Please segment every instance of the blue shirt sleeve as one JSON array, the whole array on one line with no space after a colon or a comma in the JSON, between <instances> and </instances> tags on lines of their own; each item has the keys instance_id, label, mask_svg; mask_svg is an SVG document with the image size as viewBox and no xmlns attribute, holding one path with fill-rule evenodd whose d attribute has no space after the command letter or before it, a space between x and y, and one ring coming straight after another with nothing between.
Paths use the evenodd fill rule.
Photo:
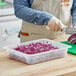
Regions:
<instances>
[{"instance_id":1,"label":"blue shirt sleeve","mask_svg":"<svg viewBox=\"0 0 76 76\"><path fill-rule=\"evenodd\" d=\"M73 26L76 26L76 0L73 0L73 3L71 11L72 19Z\"/></svg>"},{"instance_id":2,"label":"blue shirt sleeve","mask_svg":"<svg viewBox=\"0 0 76 76\"><path fill-rule=\"evenodd\" d=\"M14 5L15 15L19 18L23 20L34 24L41 25L42 25L46 24L46 26L48 22L53 16L54 15L47 13L49 12L45 12L33 9L30 7L30 2L28 2L33 0L28 0L30 1L26 0L14 0ZM32 3L31 2L31 4L32 4Z\"/></svg>"}]
</instances>

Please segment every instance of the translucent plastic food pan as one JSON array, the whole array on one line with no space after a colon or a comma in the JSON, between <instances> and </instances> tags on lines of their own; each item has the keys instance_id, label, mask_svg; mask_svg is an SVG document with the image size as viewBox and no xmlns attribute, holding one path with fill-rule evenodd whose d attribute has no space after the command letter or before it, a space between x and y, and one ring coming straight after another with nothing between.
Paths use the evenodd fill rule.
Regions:
<instances>
[{"instance_id":1,"label":"translucent plastic food pan","mask_svg":"<svg viewBox=\"0 0 76 76\"><path fill-rule=\"evenodd\" d=\"M59 58L63 57L67 55L67 52L68 48L72 47L67 45L51 40L47 39L39 39L37 40L30 41L22 43L21 43L17 45L13 45L9 46L7 50L8 50L9 54L9 57L23 62L28 64L32 64L41 62L50 60ZM16 50L15 49L20 46L26 46L31 44L35 44L36 45L37 42L37 48L36 46L34 46L36 47L32 46L37 49L35 50L34 51L33 53L29 53L27 54L24 49L24 52L23 52ZM50 43L55 49L47 50L47 49L49 46ZM42 45L47 44L49 45L45 45L45 48L44 46L40 46L39 44L38 43L45 43ZM43 51L40 50L42 49L39 49L41 47L43 47ZM38 45L40 47L38 48ZM35 51L40 51L38 52Z\"/></svg>"}]
</instances>

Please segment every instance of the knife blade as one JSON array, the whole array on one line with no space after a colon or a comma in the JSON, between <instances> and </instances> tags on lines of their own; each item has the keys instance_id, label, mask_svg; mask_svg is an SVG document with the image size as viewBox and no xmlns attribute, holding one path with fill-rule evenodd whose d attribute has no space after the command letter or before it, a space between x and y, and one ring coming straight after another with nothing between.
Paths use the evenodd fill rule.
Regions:
<instances>
[{"instance_id":1,"label":"knife blade","mask_svg":"<svg viewBox=\"0 0 76 76\"><path fill-rule=\"evenodd\" d=\"M66 33L67 34L72 34L76 33L76 28L65 27L65 29L64 27L62 31Z\"/></svg>"},{"instance_id":2,"label":"knife blade","mask_svg":"<svg viewBox=\"0 0 76 76\"><path fill-rule=\"evenodd\" d=\"M65 26L61 31L66 33L67 34L72 34L76 33L76 28L73 28ZM48 25L46 28L49 30L49 29Z\"/></svg>"}]
</instances>

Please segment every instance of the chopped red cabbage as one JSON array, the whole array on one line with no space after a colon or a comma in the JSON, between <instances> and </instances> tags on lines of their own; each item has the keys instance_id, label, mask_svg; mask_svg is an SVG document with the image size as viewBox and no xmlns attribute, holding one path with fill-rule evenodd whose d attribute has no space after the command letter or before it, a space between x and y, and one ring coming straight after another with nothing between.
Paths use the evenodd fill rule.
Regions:
<instances>
[{"instance_id":1,"label":"chopped red cabbage","mask_svg":"<svg viewBox=\"0 0 76 76\"><path fill-rule=\"evenodd\" d=\"M52 46L54 45L47 43L49 42L38 42L34 43L30 43L29 45L24 45L16 47L18 48L13 48L17 51L22 52L28 54L34 54L42 52L44 52L54 50L59 48L55 46Z\"/></svg>"},{"instance_id":2,"label":"chopped red cabbage","mask_svg":"<svg viewBox=\"0 0 76 76\"><path fill-rule=\"evenodd\" d=\"M68 42L71 43L76 44L76 34L72 34L68 39Z\"/></svg>"}]
</instances>

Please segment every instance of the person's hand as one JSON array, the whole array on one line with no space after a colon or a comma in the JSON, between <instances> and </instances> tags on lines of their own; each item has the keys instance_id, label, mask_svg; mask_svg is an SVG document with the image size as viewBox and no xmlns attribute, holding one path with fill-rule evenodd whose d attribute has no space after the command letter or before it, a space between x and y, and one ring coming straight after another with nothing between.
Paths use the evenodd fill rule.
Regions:
<instances>
[{"instance_id":1,"label":"person's hand","mask_svg":"<svg viewBox=\"0 0 76 76\"><path fill-rule=\"evenodd\" d=\"M60 20L55 17L53 17L48 23L47 28L48 26L49 30L57 32L59 31L63 31L62 30L65 26Z\"/></svg>"}]
</instances>

